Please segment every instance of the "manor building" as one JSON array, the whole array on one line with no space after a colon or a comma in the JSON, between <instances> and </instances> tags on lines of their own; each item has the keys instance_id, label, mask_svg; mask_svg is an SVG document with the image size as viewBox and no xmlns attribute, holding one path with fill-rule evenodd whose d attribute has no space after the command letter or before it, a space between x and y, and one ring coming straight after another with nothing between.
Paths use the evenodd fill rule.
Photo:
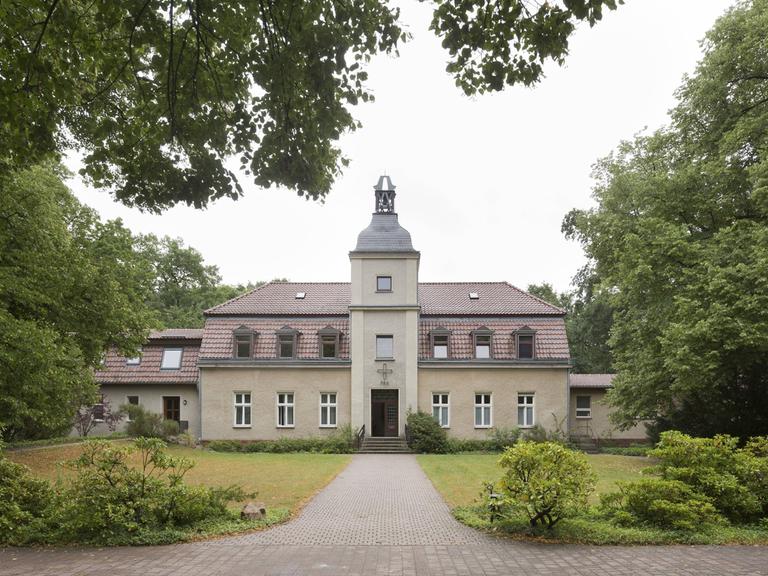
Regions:
<instances>
[{"instance_id":1,"label":"manor building","mask_svg":"<svg viewBox=\"0 0 768 576\"><path fill-rule=\"evenodd\" d=\"M621 433L611 428L602 398L611 381L608 375L569 376L571 366L563 310L505 282L419 282L420 254L413 246L410 234L400 225L395 208L395 187L388 176L382 176L375 187L375 210L370 223L358 236L356 246L349 254L351 279L345 283L271 282L206 311L204 330L176 329L153 333L138 358L125 358L111 351L97 377L105 397L114 404L138 403L181 423L195 438L248 440L325 435L346 424L369 437L403 437L408 412L419 410L431 413L452 437L484 438L494 426L542 427L595 438L643 439L641 427Z\"/></svg>"}]
</instances>

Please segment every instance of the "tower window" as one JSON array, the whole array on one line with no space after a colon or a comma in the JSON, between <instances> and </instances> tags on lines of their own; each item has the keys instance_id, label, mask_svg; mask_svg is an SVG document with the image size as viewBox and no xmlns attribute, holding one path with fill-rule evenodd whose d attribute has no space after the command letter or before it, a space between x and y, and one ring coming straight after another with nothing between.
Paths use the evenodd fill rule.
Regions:
<instances>
[{"instance_id":1,"label":"tower window","mask_svg":"<svg viewBox=\"0 0 768 576\"><path fill-rule=\"evenodd\" d=\"M376 357L383 359L389 359L393 358L393 336L389 335L376 335Z\"/></svg>"},{"instance_id":2,"label":"tower window","mask_svg":"<svg viewBox=\"0 0 768 576\"><path fill-rule=\"evenodd\" d=\"M377 276L377 292L392 292L392 276Z\"/></svg>"}]
</instances>

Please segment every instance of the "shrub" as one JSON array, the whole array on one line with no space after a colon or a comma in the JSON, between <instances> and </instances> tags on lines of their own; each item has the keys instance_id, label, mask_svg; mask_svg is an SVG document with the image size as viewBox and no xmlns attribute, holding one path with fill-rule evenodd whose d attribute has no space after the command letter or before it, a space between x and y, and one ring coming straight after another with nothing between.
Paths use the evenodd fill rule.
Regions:
<instances>
[{"instance_id":1,"label":"shrub","mask_svg":"<svg viewBox=\"0 0 768 576\"><path fill-rule=\"evenodd\" d=\"M125 405L120 408L127 413L129 418L125 428L126 432L130 437L159 438L166 440L171 437L179 434L179 426L178 422L171 420L164 420L161 415L150 412L140 405Z\"/></svg>"},{"instance_id":2,"label":"shrub","mask_svg":"<svg viewBox=\"0 0 768 576\"><path fill-rule=\"evenodd\" d=\"M727 435L718 435L712 438L694 438L676 431L662 432L660 443L648 454L658 460L658 465L649 470L667 480L677 480L683 482L702 495L707 496L718 511L733 521L744 522L755 520L768 511L768 459L754 455L761 452L763 444L760 439L753 439L746 449L738 449L738 439Z\"/></svg>"},{"instance_id":3,"label":"shrub","mask_svg":"<svg viewBox=\"0 0 768 576\"><path fill-rule=\"evenodd\" d=\"M11 545L20 545L40 541L45 536L47 519L54 495L48 482L32 476L27 467L10 461L2 453L2 447L0 447L0 544Z\"/></svg>"},{"instance_id":4,"label":"shrub","mask_svg":"<svg viewBox=\"0 0 768 576\"><path fill-rule=\"evenodd\" d=\"M490 439L473 439L447 438L447 453L476 452L495 452L499 451L494 441Z\"/></svg>"},{"instance_id":5,"label":"shrub","mask_svg":"<svg viewBox=\"0 0 768 576\"><path fill-rule=\"evenodd\" d=\"M448 444L446 432L438 423L432 415L424 412L410 412L407 417L407 424L410 432L409 447L413 450L420 453L446 453L448 450Z\"/></svg>"},{"instance_id":6,"label":"shrub","mask_svg":"<svg viewBox=\"0 0 768 576\"><path fill-rule=\"evenodd\" d=\"M513 446L518 440L520 438L521 432L520 428L515 426L511 427L494 427L488 432L489 442L493 450L502 451L509 447Z\"/></svg>"},{"instance_id":7,"label":"shrub","mask_svg":"<svg viewBox=\"0 0 768 576\"><path fill-rule=\"evenodd\" d=\"M341 427L326 437L317 437L301 438L283 437L276 440L259 440L244 442L232 440L224 440L212 441L207 444L208 449L219 452L276 453L282 453L305 452L331 454L335 453L340 454L354 452L354 435L350 425Z\"/></svg>"},{"instance_id":8,"label":"shrub","mask_svg":"<svg viewBox=\"0 0 768 576\"><path fill-rule=\"evenodd\" d=\"M632 445L630 446L617 446L601 447L600 451L607 454L627 456L647 456L649 451L653 449L653 447L646 445Z\"/></svg>"},{"instance_id":9,"label":"shrub","mask_svg":"<svg viewBox=\"0 0 768 576\"><path fill-rule=\"evenodd\" d=\"M695 531L704 526L721 523L722 519L708 497L698 493L685 483L675 480L666 480L658 478L648 478L633 482L618 482L619 491L601 496L601 510L621 525L645 524L662 528L689 531Z\"/></svg>"},{"instance_id":10,"label":"shrub","mask_svg":"<svg viewBox=\"0 0 768 576\"><path fill-rule=\"evenodd\" d=\"M130 446L119 446L102 441L93 441L85 443L82 455L68 464L78 474L64 490L58 520L60 530L57 538L64 541L72 540L108 544L130 543L132 539L148 532L188 526L200 521L228 517L227 502L231 500L242 500L246 496L238 486L214 489L201 486L188 486L183 481L184 475L194 465L190 460L169 456L165 450L165 444L159 439L139 438Z\"/></svg>"},{"instance_id":11,"label":"shrub","mask_svg":"<svg viewBox=\"0 0 768 576\"><path fill-rule=\"evenodd\" d=\"M534 442L523 440L505 451L498 461L504 472L499 484L502 497L501 505L514 511L522 510L527 514L531 528L543 525L551 528L563 518L574 515L585 509L588 497L595 487L596 477L584 455L569 449L558 443L552 442Z\"/></svg>"}]
</instances>

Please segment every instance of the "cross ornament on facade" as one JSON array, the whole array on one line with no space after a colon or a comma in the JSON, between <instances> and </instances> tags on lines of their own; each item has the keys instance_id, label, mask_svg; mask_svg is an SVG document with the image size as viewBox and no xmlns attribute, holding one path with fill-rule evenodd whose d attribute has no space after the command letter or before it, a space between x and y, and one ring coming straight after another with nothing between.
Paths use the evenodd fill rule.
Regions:
<instances>
[{"instance_id":1,"label":"cross ornament on facade","mask_svg":"<svg viewBox=\"0 0 768 576\"><path fill-rule=\"evenodd\" d=\"M389 384L388 379L388 375L392 373L393 371L394 370L388 368L386 363L384 363L382 368L376 371L382 375L381 385L385 386Z\"/></svg>"}]
</instances>

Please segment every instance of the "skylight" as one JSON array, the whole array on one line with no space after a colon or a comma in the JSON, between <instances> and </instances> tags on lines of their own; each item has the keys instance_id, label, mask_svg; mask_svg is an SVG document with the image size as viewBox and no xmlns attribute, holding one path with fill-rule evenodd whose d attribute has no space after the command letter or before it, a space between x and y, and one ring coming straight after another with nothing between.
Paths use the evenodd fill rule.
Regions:
<instances>
[{"instance_id":1,"label":"skylight","mask_svg":"<svg viewBox=\"0 0 768 576\"><path fill-rule=\"evenodd\" d=\"M307 292L297 292L295 298L298 299L305 299L306 293Z\"/></svg>"},{"instance_id":2,"label":"skylight","mask_svg":"<svg viewBox=\"0 0 768 576\"><path fill-rule=\"evenodd\" d=\"M479 293L475 292L470 292L469 295L469 299L472 300L478 300L479 298Z\"/></svg>"}]
</instances>

